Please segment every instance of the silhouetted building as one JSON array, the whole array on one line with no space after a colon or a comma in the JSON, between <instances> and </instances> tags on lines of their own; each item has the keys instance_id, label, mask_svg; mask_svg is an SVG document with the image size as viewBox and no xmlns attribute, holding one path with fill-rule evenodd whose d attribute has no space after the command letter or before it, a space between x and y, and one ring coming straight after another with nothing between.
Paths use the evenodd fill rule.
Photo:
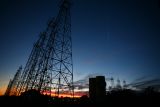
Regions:
<instances>
[{"instance_id":1,"label":"silhouetted building","mask_svg":"<svg viewBox=\"0 0 160 107\"><path fill-rule=\"evenodd\" d=\"M103 76L96 76L96 78L89 78L89 97L92 99L100 100L104 98L106 95L106 86L105 77Z\"/></svg>"},{"instance_id":2,"label":"silhouetted building","mask_svg":"<svg viewBox=\"0 0 160 107\"><path fill-rule=\"evenodd\" d=\"M96 78L89 78L89 97L91 98L95 98L96 96Z\"/></svg>"}]
</instances>

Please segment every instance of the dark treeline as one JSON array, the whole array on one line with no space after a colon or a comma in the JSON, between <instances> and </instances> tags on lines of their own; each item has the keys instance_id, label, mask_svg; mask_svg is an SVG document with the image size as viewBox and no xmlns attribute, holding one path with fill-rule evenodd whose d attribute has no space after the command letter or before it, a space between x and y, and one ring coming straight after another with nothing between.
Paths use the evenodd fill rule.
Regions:
<instances>
[{"instance_id":1,"label":"dark treeline","mask_svg":"<svg viewBox=\"0 0 160 107\"><path fill-rule=\"evenodd\" d=\"M124 90L116 90L108 92L106 96L99 98L93 98L91 99L87 97L89 96L83 96L80 98L55 98L40 94L40 93L34 90L31 90L22 94L21 96L1 96L0 99L1 105L3 105L5 107L12 107L10 106L17 107L58 107L98 107L103 106L101 107L109 106L107 107L118 106L128 106L126 107L135 106L147 106L149 105L153 107L154 106L160 106L160 94L158 91L154 91L153 88L148 88L143 91L135 91L126 89Z\"/></svg>"}]
</instances>

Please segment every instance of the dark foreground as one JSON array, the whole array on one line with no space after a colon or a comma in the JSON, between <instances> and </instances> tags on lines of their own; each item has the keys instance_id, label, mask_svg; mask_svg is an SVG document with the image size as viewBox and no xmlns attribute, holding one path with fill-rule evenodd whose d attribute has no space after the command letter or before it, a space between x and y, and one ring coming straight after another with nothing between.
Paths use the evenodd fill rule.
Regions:
<instances>
[{"instance_id":1,"label":"dark foreground","mask_svg":"<svg viewBox=\"0 0 160 107\"><path fill-rule=\"evenodd\" d=\"M39 94L31 93L28 94L28 93L18 97L14 96L2 96L0 97L1 107L112 107L116 106L123 107L132 107L141 106L160 107L160 93L158 92L153 91L149 90L141 92L137 92L129 90L119 90L117 91L112 91L102 98L93 98L91 99L86 96L82 96L81 98L55 98Z\"/></svg>"}]
</instances>

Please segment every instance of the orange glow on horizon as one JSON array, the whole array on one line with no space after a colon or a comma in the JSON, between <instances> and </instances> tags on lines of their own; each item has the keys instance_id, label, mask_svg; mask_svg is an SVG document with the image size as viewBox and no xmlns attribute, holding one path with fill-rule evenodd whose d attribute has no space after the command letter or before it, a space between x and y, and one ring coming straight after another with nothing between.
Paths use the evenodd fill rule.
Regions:
<instances>
[{"instance_id":1,"label":"orange glow on horizon","mask_svg":"<svg viewBox=\"0 0 160 107\"><path fill-rule=\"evenodd\" d=\"M79 91L77 92L78 91L74 92L74 98L79 98L83 96L84 95L88 95L88 92ZM62 97L68 97L72 98L73 97L70 93L64 92L66 93L60 93L59 95L60 99ZM0 96L4 95L4 94L6 90L6 86L4 85L2 86L0 86ZM57 96L57 94L55 94L55 91L52 91L51 94L52 97ZM43 93L44 95L49 94L49 92L45 92Z\"/></svg>"},{"instance_id":2,"label":"orange glow on horizon","mask_svg":"<svg viewBox=\"0 0 160 107\"><path fill-rule=\"evenodd\" d=\"M83 96L84 95L88 95L87 92L74 92L74 98L79 98ZM65 97L68 97L73 98L73 96L69 93L60 93L59 96L59 98L63 97L61 98ZM57 96L57 93L56 95L54 91L52 91L51 94L52 97ZM46 94L50 94L47 92L42 93L45 95Z\"/></svg>"},{"instance_id":3,"label":"orange glow on horizon","mask_svg":"<svg viewBox=\"0 0 160 107\"><path fill-rule=\"evenodd\" d=\"M6 91L6 86L0 86L0 96L4 95L5 91Z\"/></svg>"}]
</instances>

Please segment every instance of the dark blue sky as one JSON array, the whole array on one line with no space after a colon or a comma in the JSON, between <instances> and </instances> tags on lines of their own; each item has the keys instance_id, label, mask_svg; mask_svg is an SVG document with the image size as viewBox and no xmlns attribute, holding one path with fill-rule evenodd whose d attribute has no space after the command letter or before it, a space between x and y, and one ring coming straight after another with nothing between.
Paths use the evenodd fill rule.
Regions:
<instances>
[{"instance_id":1,"label":"dark blue sky","mask_svg":"<svg viewBox=\"0 0 160 107\"><path fill-rule=\"evenodd\" d=\"M93 74L93 73L105 75L109 77L113 76L113 77L117 78L124 79L129 82L141 77L146 76L155 76L160 77L160 31L160 8L158 4L158 0L73 0L73 4L71 12L72 14L72 30L73 50L73 54L74 70L75 80L79 79L89 74ZM47 21L53 17L57 15L59 8L59 0L1 0L0 3L0 61L0 87L4 86L13 76L20 65L24 67L28 58L34 43L38 38L39 33L45 30L47 26Z\"/></svg>"}]
</instances>

